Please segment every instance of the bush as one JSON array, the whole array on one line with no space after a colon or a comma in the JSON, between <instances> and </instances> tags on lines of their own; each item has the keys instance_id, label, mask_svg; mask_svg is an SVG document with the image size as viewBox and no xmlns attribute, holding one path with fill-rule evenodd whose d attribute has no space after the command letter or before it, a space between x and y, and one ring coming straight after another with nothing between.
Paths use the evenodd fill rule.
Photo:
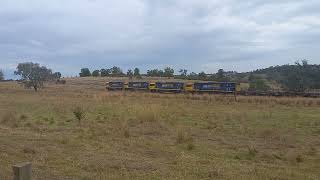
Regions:
<instances>
[{"instance_id":1,"label":"bush","mask_svg":"<svg viewBox=\"0 0 320 180\"><path fill-rule=\"evenodd\" d=\"M58 79L56 82L56 84L66 84L66 80L62 80Z\"/></svg>"},{"instance_id":2,"label":"bush","mask_svg":"<svg viewBox=\"0 0 320 180\"><path fill-rule=\"evenodd\" d=\"M303 158L302 155L298 154L300 155L297 155L296 160L297 163L299 163L303 162Z\"/></svg>"},{"instance_id":3,"label":"bush","mask_svg":"<svg viewBox=\"0 0 320 180\"><path fill-rule=\"evenodd\" d=\"M75 117L78 121L81 126L81 122L85 117L85 112L83 108L78 106L73 110L73 113Z\"/></svg>"},{"instance_id":4,"label":"bush","mask_svg":"<svg viewBox=\"0 0 320 180\"><path fill-rule=\"evenodd\" d=\"M195 146L192 142L189 142L187 145L187 150L191 151L192 150L196 147Z\"/></svg>"}]
</instances>

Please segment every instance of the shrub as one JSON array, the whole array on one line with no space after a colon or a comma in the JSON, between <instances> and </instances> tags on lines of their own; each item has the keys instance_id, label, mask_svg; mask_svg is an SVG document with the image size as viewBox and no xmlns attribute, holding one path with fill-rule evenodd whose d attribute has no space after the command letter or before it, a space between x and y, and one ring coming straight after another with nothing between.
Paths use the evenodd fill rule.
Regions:
<instances>
[{"instance_id":1,"label":"shrub","mask_svg":"<svg viewBox=\"0 0 320 180\"><path fill-rule=\"evenodd\" d=\"M300 155L297 155L296 160L297 163L299 163L303 162L303 158L302 155L298 154Z\"/></svg>"},{"instance_id":2,"label":"shrub","mask_svg":"<svg viewBox=\"0 0 320 180\"><path fill-rule=\"evenodd\" d=\"M20 116L20 120L27 120L28 118L29 117L23 114L21 115Z\"/></svg>"},{"instance_id":3,"label":"shrub","mask_svg":"<svg viewBox=\"0 0 320 180\"><path fill-rule=\"evenodd\" d=\"M195 146L192 142L189 142L187 145L187 150L191 151L192 150L196 147Z\"/></svg>"},{"instance_id":4,"label":"shrub","mask_svg":"<svg viewBox=\"0 0 320 180\"><path fill-rule=\"evenodd\" d=\"M66 80L64 80L58 79L56 82L56 84L66 84Z\"/></svg>"},{"instance_id":5,"label":"shrub","mask_svg":"<svg viewBox=\"0 0 320 180\"><path fill-rule=\"evenodd\" d=\"M85 117L85 112L83 108L78 106L73 110L73 113L75 117L78 121L81 126L81 122Z\"/></svg>"}]
</instances>

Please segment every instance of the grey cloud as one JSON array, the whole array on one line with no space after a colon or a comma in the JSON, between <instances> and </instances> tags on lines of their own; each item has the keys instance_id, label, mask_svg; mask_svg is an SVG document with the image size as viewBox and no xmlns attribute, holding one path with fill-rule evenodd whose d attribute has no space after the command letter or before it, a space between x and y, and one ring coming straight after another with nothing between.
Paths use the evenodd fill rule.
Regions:
<instances>
[{"instance_id":1,"label":"grey cloud","mask_svg":"<svg viewBox=\"0 0 320 180\"><path fill-rule=\"evenodd\" d=\"M66 74L75 74L83 66L94 68L116 65L121 66L125 69L136 66L144 69L168 66L188 68L192 71L199 71L204 69L209 72L215 71L221 67L230 70L246 71L265 66L283 63L292 63L298 58L309 58L312 63L320 63L319 55L314 47L319 46L320 20L320 2L316 0L303 1L297 0L273 0L269 1L259 0L242 1L234 0L219 1L215 0L165 0L161 1L141 0L122 1L84 0L54 1L26 0L3 0L0 4L0 68L6 68L22 61L37 61L62 71Z\"/></svg>"}]
</instances>

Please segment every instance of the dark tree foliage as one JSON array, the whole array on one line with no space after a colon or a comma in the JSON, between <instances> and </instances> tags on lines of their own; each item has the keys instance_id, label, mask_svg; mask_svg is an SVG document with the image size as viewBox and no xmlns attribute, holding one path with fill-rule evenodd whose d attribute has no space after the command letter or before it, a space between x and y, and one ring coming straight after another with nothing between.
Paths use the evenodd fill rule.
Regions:
<instances>
[{"instance_id":1,"label":"dark tree foliage","mask_svg":"<svg viewBox=\"0 0 320 180\"><path fill-rule=\"evenodd\" d=\"M186 78L187 76L187 72L189 72L185 69L180 69L179 71L181 79L182 78Z\"/></svg>"},{"instance_id":2,"label":"dark tree foliage","mask_svg":"<svg viewBox=\"0 0 320 180\"><path fill-rule=\"evenodd\" d=\"M0 68L0 81L4 80L4 74L2 70Z\"/></svg>"},{"instance_id":3,"label":"dark tree foliage","mask_svg":"<svg viewBox=\"0 0 320 180\"><path fill-rule=\"evenodd\" d=\"M99 70L95 70L92 72L92 76L95 77L99 77L100 75L100 71Z\"/></svg>"},{"instance_id":4,"label":"dark tree foliage","mask_svg":"<svg viewBox=\"0 0 320 180\"><path fill-rule=\"evenodd\" d=\"M28 88L32 88L36 91L39 89L44 87L44 83L48 81L54 80L54 77L52 73L52 70L45 67L46 66L41 66L37 63L28 62L26 63L19 63L14 74L17 75L21 76L21 81L27 89Z\"/></svg>"},{"instance_id":5,"label":"dark tree foliage","mask_svg":"<svg viewBox=\"0 0 320 180\"><path fill-rule=\"evenodd\" d=\"M187 78L190 80L198 80L198 74L194 73L196 72L191 72L188 76L187 74Z\"/></svg>"},{"instance_id":6,"label":"dark tree foliage","mask_svg":"<svg viewBox=\"0 0 320 180\"><path fill-rule=\"evenodd\" d=\"M54 74L53 72L53 77L55 80L59 80L62 76L60 72L55 72Z\"/></svg>"},{"instance_id":7,"label":"dark tree foliage","mask_svg":"<svg viewBox=\"0 0 320 180\"><path fill-rule=\"evenodd\" d=\"M116 77L119 76L123 76L124 74L121 69L120 67L115 66L111 68L111 72L112 76Z\"/></svg>"},{"instance_id":8,"label":"dark tree foliage","mask_svg":"<svg viewBox=\"0 0 320 180\"><path fill-rule=\"evenodd\" d=\"M127 72L127 76L131 79L133 78L134 74L132 70L130 68Z\"/></svg>"},{"instance_id":9,"label":"dark tree foliage","mask_svg":"<svg viewBox=\"0 0 320 180\"><path fill-rule=\"evenodd\" d=\"M91 76L91 73L89 69L87 68L82 68L81 71L81 73L79 73L80 77L87 77Z\"/></svg>"},{"instance_id":10,"label":"dark tree foliage","mask_svg":"<svg viewBox=\"0 0 320 180\"><path fill-rule=\"evenodd\" d=\"M133 73L134 77L140 78L141 77L140 73L140 69L139 68L135 68L134 71L134 75Z\"/></svg>"},{"instance_id":11,"label":"dark tree foliage","mask_svg":"<svg viewBox=\"0 0 320 180\"><path fill-rule=\"evenodd\" d=\"M170 68L171 67L166 67L164 70L164 77L173 77L174 75L174 69Z\"/></svg>"},{"instance_id":12,"label":"dark tree foliage","mask_svg":"<svg viewBox=\"0 0 320 180\"><path fill-rule=\"evenodd\" d=\"M219 81L224 79L225 77L225 73L223 69L219 69L216 75L217 75L217 80Z\"/></svg>"},{"instance_id":13,"label":"dark tree foliage","mask_svg":"<svg viewBox=\"0 0 320 180\"><path fill-rule=\"evenodd\" d=\"M206 80L207 78L207 77L206 73L202 71L202 73L201 71L198 75L198 79L201 80Z\"/></svg>"},{"instance_id":14,"label":"dark tree foliage","mask_svg":"<svg viewBox=\"0 0 320 180\"><path fill-rule=\"evenodd\" d=\"M101 77L105 77L110 75L111 73L111 69L101 69L100 71Z\"/></svg>"},{"instance_id":15,"label":"dark tree foliage","mask_svg":"<svg viewBox=\"0 0 320 180\"><path fill-rule=\"evenodd\" d=\"M164 76L164 72L162 70L154 69L152 70L148 70L147 72L147 76L152 77L163 77Z\"/></svg>"}]
</instances>

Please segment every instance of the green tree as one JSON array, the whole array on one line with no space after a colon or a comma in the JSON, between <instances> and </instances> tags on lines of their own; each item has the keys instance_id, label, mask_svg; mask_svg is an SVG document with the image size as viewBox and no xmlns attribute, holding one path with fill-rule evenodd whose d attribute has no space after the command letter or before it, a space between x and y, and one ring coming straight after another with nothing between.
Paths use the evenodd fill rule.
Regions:
<instances>
[{"instance_id":1,"label":"green tree","mask_svg":"<svg viewBox=\"0 0 320 180\"><path fill-rule=\"evenodd\" d=\"M87 77L91 76L91 73L89 69L87 68L82 68L81 71L81 73L79 73L80 77Z\"/></svg>"},{"instance_id":2,"label":"green tree","mask_svg":"<svg viewBox=\"0 0 320 180\"><path fill-rule=\"evenodd\" d=\"M115 66L111 68L111 72L112 76L117 77L118 76L122 76L123 74L122 69L121 71L120 67Z\"/></svg>"},{"instance_id":3,"label":"green tree","mask_svg":"<svg viewBox=\"0 0 320 180\"><path fill-rule=\"evenodd\" d=\"M95 77L99 77L100 75L100 71L99 70L95 70L92 72L92 76Z\"/></svg>"},{"instance_id":4,"label":"green tree","mask_svg":"<svg viewBox=\"0 0 320 180\"><path fill-rule=\"evenodd\" d=\"M152 70L148 70L147 72L147 76L152 77L163 77L164 76L164 72L162 70L154 69Z\"/></svg>"},{"instance_id":5,"label":"green tree","mask_svg":"<svg viewBox=\"0 0 320 180\"><path fill-rule=\"evenodd\" d=\"M167 66L164 70L164 77L173 77L174 75L174 70L172 68L168 67Z\"/></svg>"},{"instance_id":6,"label":"green tree","mask_svg":"<svg viewBox=\"0 0 320 180\"><path fill-rule=\"evenodd\" d=\"M2 70L0 68L0 81L4 80L4 74Z\"/></svg>"},{"instance_id":7,"label":"green tree","mask_svg":"<svg viewBox=\"0 0 320 180\"><path fill-rule=\"evenodd\" d=\"M62 76L60 72L57 72L53 73L53 76L54 80L58 80L61 79Z\"/></svg>"},{"instance_id":8,"label":"green tree","mask_svg":"<svg viewBox=\"0 0 320 180\"><path fill-rule=\"evenodd\" d=\"M21 76L21 82L24 84L25 88L32 88L36 91L39 89L44 87L44 83L53 79L52 70L45 67L46 66L41 66L37 63L27 62L25 63L19 63L14 74L17 75Z\"/></svg>"},{"instance_id":9,"label":"green tree","mask_svg":"<svg viewBox=\"0 0 320 180\"><path fill-rule=\"evenodd\" d=\"M135 68L134 71L134 76L138 78L140 78L141 77L140 72L141 71L137 68Z\"/></svg>"},{"instance_id":10,"label":"green tree","mask_svg":"<svg viewBox=\"0 0 320 180\"><path fill-rule=\"evenodd\" d=\"M202 71L202 73L201 71L198 75L198 78L201 80L206 80L206 73Z\"/></svg>"},{"instance_id":11,"label":"green tree","mask_svg":"<svg viewBox=\"0 0 320 180\"><path fill-rule=\"evenodd\" d=\"M127 76L131 79L133 78L134 74L132 70L130 68L127 72Z\"/></svg>"},{"instance_id":12,"label":"green tree","mask_svg":"<svg viewBox=\"0 0 320 180\"><path fill-rule=\"evenodd\" d=\"M101 69L100 71L101 77L105 77L110 75L111 73L111 69Z\"/></svg>"},{"instance_id":13,"label":"green tree","mask_svg":"<svg viewBox=\"0 0 320 180\"><path fill-rule=\"evenodd\" d=\"M183 78L187 77L187 70L185 69L180 69L179 72L181 77Z\"/></svg>"},{"instance_id":14,"label":"green tree","mask_svg":"<svg viewBox=\"0 0 320 180\"><path fill-rule=\"evenodd\" d=\"M223 69L219 69L216 75L217 75L217 80L220 81L224 81L225 77L225 71Z\"/></svg>"},{"instance_id":15,"label":"green tree","mask_svg":"<svg viewBox=\"0 0 320 180\"><path fill-rule=\"evenodd\" d=\"M189 81L190 80L194 80L198 79L198 77L197 73L193 72L191 72L188 76Z\"/></svg>"}]
</instances>

